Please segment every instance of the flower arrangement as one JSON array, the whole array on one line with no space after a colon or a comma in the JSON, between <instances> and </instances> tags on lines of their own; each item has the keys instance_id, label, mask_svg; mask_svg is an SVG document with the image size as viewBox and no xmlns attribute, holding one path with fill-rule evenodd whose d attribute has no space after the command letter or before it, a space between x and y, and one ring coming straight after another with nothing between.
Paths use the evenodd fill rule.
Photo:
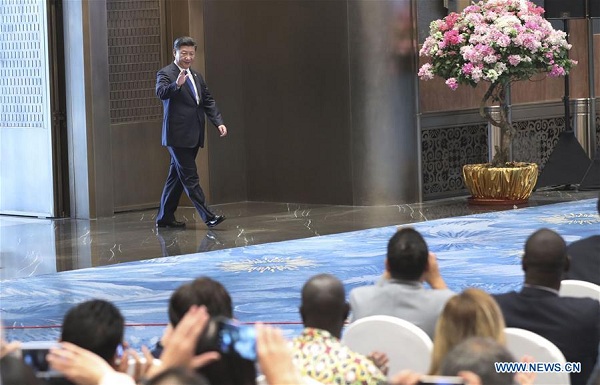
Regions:
<instances>
[{"instance_id":1,"label":"flower arrangement","mask_svg":"<svg viewBox=\"0 0 600 385\"><path fill-rule=\"evenodd\" d=\"M555 30L549 22L543 18L544 9L526 0L489 0L471 4L460 13L451 13L443 19L434 21L430 24L430 34L425 41L419 55L430 57L431 61L420 68L418 75L423 80L433 79L436 75L446 79L446 85L454 91L461 83L474 87L483 81L491 83L480 105L480 114L502 130L502 141L491 164L502 165L509 160L509 147L515 130L510 122L506 96L507 88L511 82L528 79L537 73L544 72L553 77L565 76L577 62L568 58L570 46L563 31ZM495 118L485 111L485 106L489 100L500 103L500 118Z\"/></svg>"}]
</instances>

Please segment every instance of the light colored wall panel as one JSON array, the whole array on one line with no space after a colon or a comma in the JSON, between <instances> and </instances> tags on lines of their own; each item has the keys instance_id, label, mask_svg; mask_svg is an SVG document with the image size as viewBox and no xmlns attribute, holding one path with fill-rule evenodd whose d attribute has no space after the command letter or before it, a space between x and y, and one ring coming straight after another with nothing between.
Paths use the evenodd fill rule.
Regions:
<instances>
[{"instance_id":1,"label":"light colored wall panel","mask_svg":"<svg viewBox=\"0 0 600 385\"><path fill-rule=\"evenodd\" d=\"M50 104L49 56L47 34L47 12L45 3L34 0L20 0L3 4L0 8L0 95L0 213L43 216L55 216L53 163L52 154L52 134Z\"/></svg>"}]
</instances>

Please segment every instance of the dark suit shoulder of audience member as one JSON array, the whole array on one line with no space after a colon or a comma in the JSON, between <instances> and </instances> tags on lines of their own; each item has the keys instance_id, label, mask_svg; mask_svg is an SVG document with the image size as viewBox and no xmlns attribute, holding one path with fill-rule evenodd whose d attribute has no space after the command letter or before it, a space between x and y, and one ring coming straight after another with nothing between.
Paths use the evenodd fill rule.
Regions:
<instances>
[{"instance_id":1,"label":"dark suit shoulder of audience member","mask_svg":"<svg viewBox=\"0 0 600 385\"><path fill-rule=\"evenodd\" d=\"M571 385L584 385L593 369L597 359L600 340L600 302L587 298L560 297L559 292L562 275L569 267L569 260L566 250L566 244L560 235L550 229L540 229L532 234L525 243L525 251L522 262L522 267L525 273L525 282L521 291L502 294L494 296L502 311L507 326L525 329L538 334L554 343L561 351L568 362L580 362L582 366L581 373L571 373Z\"/></svg>"},{"instance_id":2,"label":"dark suit shoulder of audience member","mask_svg":"<svg viewBox=\"0 0 600 385\"><path fill-rule=\"evenodd\" d=\"M384 278L376 285L359 287L354 289L350 292L350 303L353 321L364 317L376 315L388 315L404 319L418 326L433 339L437 319L445 304L455 293L448 289L440 273L435 255L429 252L427 245L420 233L413 228L407 227L396 232L388 242L385 268L388 279ZM423 281L427 282L434 290L428 290L423 285Z\"/></svg>"},{"instance_id":3,"label":"dark suit shoulder of audience member","mask_svg":"<svg viewBox=\"0 0 600 385\"><path fill-rule=\"evenodd\" d=\"M586 238L581 239L570 244L566 250L571 259L569 271L564 272L563 279L572 279L585 281L600 285L600 233ZM600 196L597 202L597 211L600 216Z\"/></svg>"},{"instance_id":4,"label":"dark suit shoulder of audience member","mask_svg":"<svg viewBox=\"0 0 600 385\"><path fill-rule=\"evenodd\" d=\"M585 281L600 285L600 235L594 235L571 243L568 248L568 253L571 258L571 269L564 274L563 279L572 279Z\"/></svg>"}]
</instances>

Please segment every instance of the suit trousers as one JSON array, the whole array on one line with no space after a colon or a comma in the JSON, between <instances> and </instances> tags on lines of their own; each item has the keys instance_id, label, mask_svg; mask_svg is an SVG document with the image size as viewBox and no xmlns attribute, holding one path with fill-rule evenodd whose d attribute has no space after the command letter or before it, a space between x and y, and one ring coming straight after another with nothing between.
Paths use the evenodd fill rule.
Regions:
<instances>
[{"instance_id":1,"label":"suit trousers","mask_svg":"<svg viewBox=\"0 0 600 385\"><path fill-rule=\"evenodd\" d=\"M157 217L157 221L168 222L175 220L174 214L176 210L183 191L187 194L203 221L206 222L213 219L215 215L206 207L205 200L205 196L200 186L196 163L195 160L199 150L199 146L192 148L184 148L167 146L171 159L169 171L162 194L159 212Z\"/></svg>"}]
</instances>

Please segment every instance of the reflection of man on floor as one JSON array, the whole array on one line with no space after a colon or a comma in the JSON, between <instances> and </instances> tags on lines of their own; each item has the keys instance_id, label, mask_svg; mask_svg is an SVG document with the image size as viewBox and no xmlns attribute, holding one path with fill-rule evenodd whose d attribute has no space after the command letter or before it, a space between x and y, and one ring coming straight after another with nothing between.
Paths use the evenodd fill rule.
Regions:
<instances>
[{"instance_id":1,"label":"reflection of man on floor","mask_svg":"<svg viewBox=\"0 0 600 385\"><path fill-rule=\"evenodd\" d=\"M364 317L376 315L386 315L401 318L414 324L422 329L433 339L436 322L448 299L456 294L448 289L440 273L435 255L430 253L423 237L414 228L402 228L389 240L385 265L387 279L382 279L375 285L356 288L350 292L350 302L353 321ZM426 289L423 285L423 281L427 282L433 290Z\"/></svg>"},{"instance_id":2,"label":"reflection of man on floor","mask_svg":"<svg viewBox=\"0 0 600 385\"><path fill-rule=\"evenodd\" d=\"M201 240L197 248L194 251L193 247L197 239L196 235L190 236L189 232L172 230L160 231L156 230L156 236L160 244L162 257L174 256L196 252L204 252L221 249L223 244L218 238L217 233L211 230L207 231L205 236ZM185 245L192 242L191 241L195 242L186 249ZM181 245L183 242L184 248L182 251Z\"/></svg>"}]
</instances>

